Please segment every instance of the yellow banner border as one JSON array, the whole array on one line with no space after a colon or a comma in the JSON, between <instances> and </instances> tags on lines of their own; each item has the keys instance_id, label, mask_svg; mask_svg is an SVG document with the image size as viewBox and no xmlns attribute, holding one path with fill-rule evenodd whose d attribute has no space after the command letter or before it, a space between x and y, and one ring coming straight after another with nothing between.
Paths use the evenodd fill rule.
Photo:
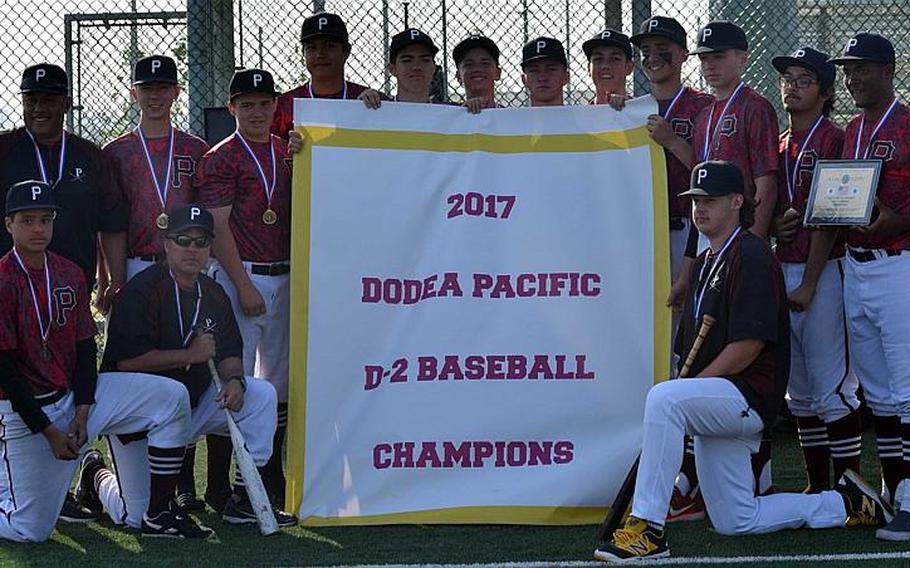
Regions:
<instances>
[{"instance_id":1,"label":"yellow banner border","mask_svg":"<svg viewBox=\"0 0 910 568\"><path fill-rule=\"evenodd\" d=\"M297 126L295 130L303 136L303 148L295 155L293 171L292 231L291 274L290 384L289 405L299 409L306 409L310 266L311 208L312 189L311 182L312 153L314 146L372 149L414 150L440 152L541 153L581 153L649 147L653 190L654 294L653 316L654 320L654 383L669 377L670 329L670 311L665 306L670 284L667 183L664 150L650 139L644 126L629 130L574 134L508 135L429 133L425 132L342 129L322 126ZM491 506L451 508L357 517L307 517L301 521L305 526L353 526L391 524L512 524L571 525L598 523L608 509L584 507ZM296 512L302 502L305 464L306 418L304 412L289 412L287 448L300 447L300 452L288 452L286 466L287 486L285 508Z\"/></svg>"}]
</instances>

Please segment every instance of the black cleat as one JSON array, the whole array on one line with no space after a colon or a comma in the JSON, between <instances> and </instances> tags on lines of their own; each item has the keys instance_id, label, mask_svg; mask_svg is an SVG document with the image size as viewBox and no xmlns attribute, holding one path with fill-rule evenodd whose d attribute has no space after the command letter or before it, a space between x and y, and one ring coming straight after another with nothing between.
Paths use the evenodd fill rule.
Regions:
<instances>
[{"instance_id":1,"label":"black cleat","mask_svg":"<svg viewBox=\"0 0 910 568\"><path fill-rule=\"evenodd\" d=\"M878 529L875 534L877 539L891 541L906 541L910 540L910 512L900 510L894 517L894 518L883 527Z\"/></svg>"},{"instance_id":2,"label":"black cleat","mask_svg":"<svg viewBox=\"0 0 910 568\"><path fill-rule=\"evenodd\" d=\"M175 499L175 503L182 509L186 511L197 512L205 510L206 503L198 498L193 492L180 492Z\"/></svg>"},{"instance_id":3,"label":"black cleat","mask_svg":"<svg viewBox=\"0 0 910 568\"><path fill-rule=\"evenodd\" d=\"M257 523L257 518L249 499L233 493L225 506L222 517L224 521L230 524L246 524ZM278 526L283 528L293 526L297 524L297 519L294 515L280 510L276 506L272 505L273 512Z\"/></svg>"},{"instance_id":4,"label":"black cleat","mask_svg":"<svg viewBox=\"0 0 910 568\"><path fill-rule=\"evenodd\" d=\"M96 521L100 519L101 513L90 510L79 504L74 496L71 492L67 492L65 499L58 517L59 520L69 523L86 523Z\"/></svg>"},{"instance_id":5,"label":"black cleat","mask_svg":"<svg viewBox=\"0 0 910 568\"><path fill-rule=\"evenodd\" d=\"M170 509L161 512L153 518L149 518L147 514L143 515L141 530L142 537L161 538L205 539L215 535L213 530L199 523L172 504Z\"/></svg>"},{"instance_id":6,"label":"black cleat","mask_svg":"<svg viewBox=\"0 0 910 568\"><path fill-rule=\"evenodd\" d=\"M95 484L95 479L98 472L106 467L103 457L100 451L91 448L83 457L80 468L80 473L75 494L75 499L78 504L92 512L100 515L104 509L100 499Z\"/></svg>"}]
</instances>

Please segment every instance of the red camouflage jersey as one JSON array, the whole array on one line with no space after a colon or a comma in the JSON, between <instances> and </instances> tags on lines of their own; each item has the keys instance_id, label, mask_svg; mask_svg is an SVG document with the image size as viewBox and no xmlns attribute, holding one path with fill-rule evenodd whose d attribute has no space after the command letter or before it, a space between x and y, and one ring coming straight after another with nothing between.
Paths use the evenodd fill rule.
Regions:
<instances>
[{"instance_id":1,"label":"red camouflage jersey","mask_svg":"<svg viewBox=\"0 0 910 568\"><path fill-rule=\"evenodd\" d=\"M728 98L703 109L695 119L695 130L693 138L693 165L706 160L723 160L731 162L739 168L745 181L746 195L751 198L755 195L755 179L774 174L778 168L778 139L779 129L775 111L770 102L745 84L728 109L719 126L718 121ZM713 141L709 141L710 152L705 153L705 139L708 123L712 110L714 114L711 124L712 131L717 127Z\"/></svg>"},{"instance_id":2,"label":"red camouflage jersey","mask_svg":"<svg viewBox=\"0 0 910 568\"><path fill-rule=\"evenodd\" d=\"M128 234L128 257L159 255L164 253L163 237L165 233L157 227L156 221L163 209L138 133L134 130L110 142L102 150L111 167L114 183L110 190L119 192L128 208L129 221ZM165 212L184 204L194 202L196 198L195 175L198 162L209 148L208 144L200 138L177 129L175 133L170 183L168 191ZM166 160L169 136L147 139L147 144L158 178L162 180L167 167Z\"/></svg>"},{"instance_id":3,"label":"red camouflage jersey","mask_svg":"<svg viewBox=\"0 0 910 568\"><path fill-rule=\"evenodd\" d=\"M910 132L910 108L903 104L898 104L890 117L883 125L869 145L872 131L878 121L878 117L874 120L866 120L859 144L859 159L863 158L865 149L869 146L868 159L881 159L883 163L877 190L877 196L881 203L899 213L906 215L910 214ZM906 250L910 249L910 232L891 236L865 235L857 231L848 231L847 236L847 244L853 247L860 247L868 249L879 249ZM846 159L854 159L856 147L856 139L862 116L858 115L847 126L842 157Z\"/></svg>"},{"instance_id":4,"label":"red camouflage jersey","mask_svg":"<svg viewBox=\"0 0 910 568\"><path fill-rule=\"evenodd\" d=\"M334 93L328 94L313 93L308 82L279 96L277 100L277 107L273 119L271 130L272 134L287 140L288 132L293 130L293 102L295 98L347 99L353 100L370 87L349 81L345 81L345 89ZM389 100L385 96L381 95L382 100Z\"/></svg>"},{"instance_id":5,"label":"red camouflage jersey","mask_svg":"<svg viewBox=\"0 0 910 568\"><path fill-rule=\"evenodd\" d=\"M666 115L671 99L658 101L660 115L665 117L669 121L674 133L682 138L691 145L695 128L695 120L700 111L714 102L714 97L690 87L686 87L674 106L670 115ZM689 217L691 208L689 198L679 197L679 193L686 191L690 188L691 169L690 165L682 163L673 153L665 149L667 171L668 201L670 218Z\"/></svg>"},{"instance_id":6,"label":"red camouflage jersey","mask_svg":"<svg viewBox=\"0 0 910 568\"><path fill-rule=\"evenodd\" d=\"M808 132L804 131L794 132L787 146L790 129L780 135L779 144L778 195L775 214L779 216L791 207L799 213L800 218L804 217L815 166L818 160L840 159L844 140L844 131L825 117L804 149L799 165L795 164L798 152ZM786 243L778 241L775 250L779 262L802 263L807 262L813 232L800 225L792 241ZM795 174L794 200L790 201L785 163L784 159L789 159L791 180ZM844 255L843 240L838 239L828 258L838 258ZM785 152L789 157L785 158ZM795 167L798 173L794 172Z\"/></svg>"},{"instance_id":7,"label":"red camouflage jersey","mask_svg":"<svg viewBox=\"0 0 910 568\"><path fill-rule=\"evenodd\" d=\"M198 201L209 209L231 206L230 227L236 242L240 258L245 261L264 262L288 261L290 256L291 174L291 168L287 142L276 136L270 136L275 149L277 179L271 201L271 208L277 215L277 222L271 226L263 223L262 216L269 206L258 168L235 132L205 154L199 166L198 175ZM247 141L263 167L268 182L271 187L272 177L269 144Z\"/></svg>"},{"instance_id":8,"label":"red camouflage jersey","mask_svg":"<svg viewBox=\"0 0 910 568\"><path fill-rule=\"evenodd\" d=\"M76 363L76 345L78 341L95 338L97 328L91 316L85 279L79 266L59 255L47 252L47 264L51 272L52 315L48 317L45 270L30 270L27 276L10 251L0 259L0 350L16 350L18 370L28 382L33 394L38 395L62 389L70 389ZM28 276L32 279L42 320L51 324L47 337L47 346L50 356L48 360L43 359L41 333L29 285Z\"/></svg>"}]
</instances>

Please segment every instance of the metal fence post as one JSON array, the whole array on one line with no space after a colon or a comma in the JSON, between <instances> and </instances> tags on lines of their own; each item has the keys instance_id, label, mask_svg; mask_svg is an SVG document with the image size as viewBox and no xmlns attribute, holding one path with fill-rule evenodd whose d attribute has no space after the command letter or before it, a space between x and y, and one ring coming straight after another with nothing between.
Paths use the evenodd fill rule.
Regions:
<instances>
[{"instance_id":1,"label":"metal fence post","mask_svg":"<svg viewBox=\"0 0 910 568\"><path fill-rule=\"evenodd\" d=\"M234 69L233 14L233 0L187 0L188 64L188 83L190 130L199 135L204 134L204 111L206 107L219 106L226 103L229 83Z\"/></svg>"},{"instance_id":2,"label":"metal fence post","mask_svg":"<svg viewBox=\"0 0 910 568\"><path fill-rule=\"evenodd\" d=\"M638 31L640 24L651 17L651 0L632 0L632 26L631 33L634 34ZM635 65L633 75L633 92L635 96L639 96L643 95L649 91L649 83L647 78L643 72L640 65ZM637 54L638 50L633 50Z\"/></svg>"}]
</instances>

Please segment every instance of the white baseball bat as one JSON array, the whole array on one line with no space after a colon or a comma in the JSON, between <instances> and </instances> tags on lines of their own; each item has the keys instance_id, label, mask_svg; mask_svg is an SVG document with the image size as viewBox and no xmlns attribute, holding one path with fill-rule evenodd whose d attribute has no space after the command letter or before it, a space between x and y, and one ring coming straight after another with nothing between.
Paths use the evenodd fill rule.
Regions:
<instances>
[{"instance_id":1,"label":"white baseball bat","mask_svg":"<svg viewBox=\"0 0 910 568\"><path fill-rule=\"evenodd\" d=\"M246 491L253 509L256 515L260 531L264 537L278 532L279 530L268 496L258 470L242 435L233 418L231 411L225 408L228 426L234 450L236 465L244 480ZM208 365L212 378L217 390L221 392L221 380L213 360L209 358Z\"/></svg>"}]
</instances>

